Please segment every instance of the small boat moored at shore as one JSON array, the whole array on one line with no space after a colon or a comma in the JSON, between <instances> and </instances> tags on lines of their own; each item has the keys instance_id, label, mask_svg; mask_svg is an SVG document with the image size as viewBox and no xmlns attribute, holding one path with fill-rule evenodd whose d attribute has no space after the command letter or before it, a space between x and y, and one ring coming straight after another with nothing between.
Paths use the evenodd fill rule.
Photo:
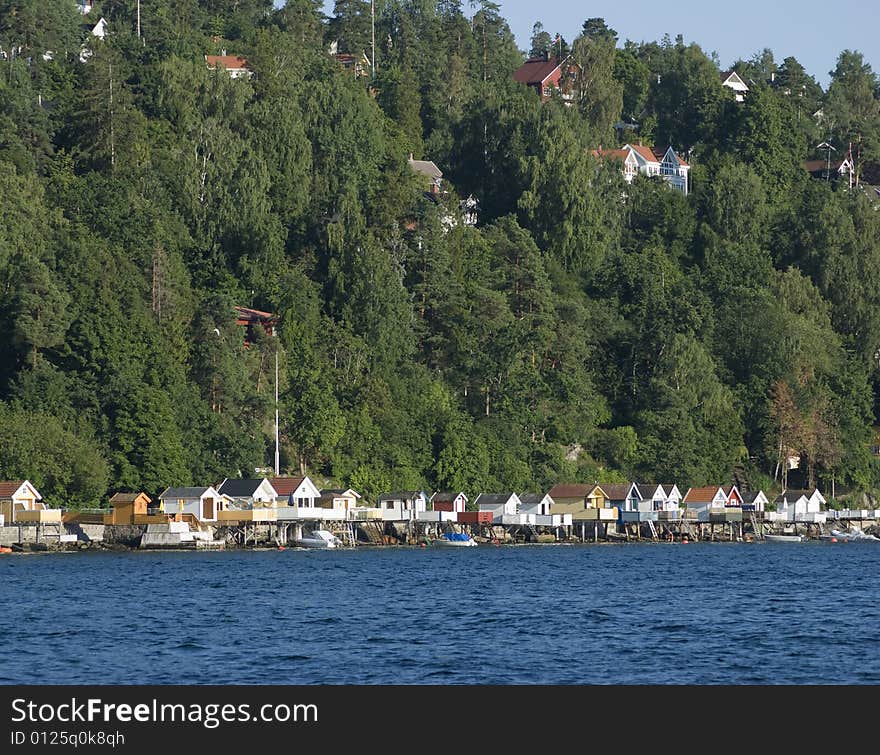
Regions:
<instances>
[{"instance_id":1,"label":"small boat moored at shore","mask_svg":"<svg viewBox=\"0 0 880 755\"><path fill-rule=\"evenodd\" d=\"M467 547L476 547L477 543L471 535L464 533L446 532L439 538L433 540L431 545L440 546Z\"/></svg>"},{"instance_id":2,"label":"small boat moored at shore","mask_svg":"<svg viewBox=\"0 0 880 755\"><path fill-rule=\"evenodd\" d=\"M780 543L796 543L805 542L806 538L803 534L765 534L763 539L767 542Z\"/></svg>"},{"instance_id":3,"label":"small boat moored at shore","mask_svg":"<svg viewBox=\"0 0 880 755\"><path fill-rule=\"evenodd\" d=\"M836 529L831 529L829 534L820 535L820 540L834 542L880 542L880 538L862 531L856 528L854 528L849 531L844 531Z\"/></svg>"},{"instance_id":4,"label":"small boat moored at shore","mask_svg":"<svg viewBox=\"0 0 880 755\"><path fill-rule=\"evenodd\" d=\"M343 543L338 537L328 530L318 529L307 535L293 540L293 544L298 547L313 548L319 549L338 548L342 547Z\"/></svg>"}]
</instances>

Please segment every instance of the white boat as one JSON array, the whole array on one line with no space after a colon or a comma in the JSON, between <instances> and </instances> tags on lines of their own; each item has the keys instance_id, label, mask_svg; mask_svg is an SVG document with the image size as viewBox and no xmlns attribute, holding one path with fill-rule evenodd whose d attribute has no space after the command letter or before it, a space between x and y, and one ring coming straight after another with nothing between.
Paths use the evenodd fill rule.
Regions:
<instances>
[{"instance_id":1,"label":"white boat","mask_svg":"<svg viewBox=\"0 0 880 755\"><path fill-rule=\"evenodd\" d=\"M440 546L465 547L473 547L477 546L477 542L469 534L465 533L446 532L441 535L441 537L433 540L431 545Z\"/></svg>"},{"instance_id":2,"label":"white boat","mask_svg":"<svg viewBox=\"0 0 880 755\"><path fill-rule=\"evenodd\" d=\"M880 538L870 534L868 534L857 528L852 528L851 530L845 531L834 529L830 530L830 534L821 535L820 539L833 542L880 542Z\"/></svg>"},{"instance_id":3,"label":"white boat","mask_svg":"<svg viewBox=\"0 0 880 755\"><path fill-rule=\"evenodd\" d=\"M804 542L807 538L802 534L765 534L763 539L767 542L794 543Z\"/></svg>"},{"instance_id":4,"label":"white boat","mask_svg":"<svg viewBox=\"0 0 880 755\"><path fill-rule=\"evenodd\" d=\"M342 541L330 531L321 529L313 530L310 534L293 540L293 544L299 547L328 549L326 548L338 548L343 546Z\"/></svg>"}]
</instances>

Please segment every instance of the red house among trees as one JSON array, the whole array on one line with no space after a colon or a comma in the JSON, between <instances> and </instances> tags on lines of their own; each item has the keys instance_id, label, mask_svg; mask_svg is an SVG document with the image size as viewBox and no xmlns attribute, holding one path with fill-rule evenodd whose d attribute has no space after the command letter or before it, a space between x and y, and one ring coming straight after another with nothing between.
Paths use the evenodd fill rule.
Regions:
<instances>
[{"instance_id":1,"label":"red house among trees","mask_svg":"<svg viewBox=\"0 0 880 755\"><path fill-rule=\"evenodd\" d=\"M554 90L558 89L567 101L571 99L572 81L576 72L576 66L566 58L561 61L545 52L543 56L526 60L514 73L514 80L531 87L537 92L543 101L550 99Z\"/></svg>"}]
</instances>

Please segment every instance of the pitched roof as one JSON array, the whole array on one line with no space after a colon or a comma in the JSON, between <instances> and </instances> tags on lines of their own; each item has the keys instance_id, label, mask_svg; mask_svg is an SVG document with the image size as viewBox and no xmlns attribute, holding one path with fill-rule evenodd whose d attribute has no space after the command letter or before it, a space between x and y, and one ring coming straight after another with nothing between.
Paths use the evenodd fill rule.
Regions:
<instances>
[{"instance_id":1,"label":"pitched roof","mask_svg":"<svg viewBox=\"0 0 880 755\"><path fill-rule=\"evenodd\" d=\"M504 505L509 499L515 495L515 493L509 493L491 494L481 493L475 502L479 505Z\"/></svg>"},{"instance_id":2,"label":"pitched roof","mask_svg":"<svg viewBox=\"0 0 880 755\"><path fill-rule=\"evenodd\" d=\"M247 59L241 56L229 55L205 55L206 62L209 68L214 69L220 66L227 70L248 69L248 64Z\"/></svg>"},{"instance_id":3,"label":"pitched roof","mask_svg":"<svg viewBox=\"0 0 880 755\"><path fill-rule=\"evenodd\" d=\"M670 151L671 147L667 147L666 149L654 147L651 150L658 162L662 162L667 152ZM680 166L689 167L688 163L681 158L673 149L672 153Z\"/></svg>"},{"instance_id":4,"label":"pitched roof","mask_svg":"<svg viewBox=\"0 0 880 755\"><path fill-rule=\"evenodd\" d=\"M200 498L209 488L207 487L167 487L159 496L160 499L171 499Z\"/></svg>"},{"instance_id":5,"label":"pitched roof","mask_svg":"<svg viewBox=\"0 0 880 755\"><path fill-rule=\"evenodd\" d=\"M735 70L731 69L730 70L720 72L720 78L722 83L726 83L726 82L734 77L739 80L740 83L747 87L745 82Z\"/></svg>"},{"instance_id":6,"label":"pitched roof","mask_svg":"<svg viewBox=\"0 0 880 755\"><path fill-rule=\"evenodd\" d=\"M145 497L149 500L150 497L144 492L135 493L123 492L116 492L109 500L111 504L133 503L141 497Z\"/></svg>"},{"instance_id":7,"label":"pitched roof","mask_svg":"<svg viewBox=\"0 0 880 755\"><path fill-rule=\"evenodd\" d=\"M259 310L238 305L234 305L238 325L243 325L259 323L266 325L276 325L279 320L279 315L272 313Z\"/></svg>"},{"instance_id":8,"label":"pitched roof","mask_svg":"<svg viewBox=\"0 0 880 755\"><path fill-rule=\"evenodd\" d=\"M553 499L570 498L580 498L585 499L587 495L596 485L586 484L557 484L550 489L549 494Z\"/></svg>"},{"instance_id":9,"label":"pitched roof","mask_svg":"<svg viewBox=\"0 0 880 755\"><path fill-rule=\"evenodd\" d=\"M26 480L18 480L16 481L0 481L0 497L10 497L18 491L20 487L26 483L31 484ZM39 495L35 488L31 485L34 491ZM40 496L38 499L43 500Z\"/></svg>"},{"instance_id":10,"label":"pitched roof","mask_svg":"<svg viewBox=\"0 0 880 755\"><path fill-rule=\"evenodd\" d=\"M279 497L287 496L296 491L296 490L305 478L301 476L299 477L274 477L269 479L270 483L275 490Z\"/></svg>"},{"instance_id":11,"label":"pitched roof","mask_svg":"<svg viewBox=\"0 0 880 755\"><path fill-rule=\"evenodd\" d=\"M239 479L227 479L218 487L218 492L234 497L249 497L253 495L265 478L256 479L250 478L243 478Z\"/></svg>"},{"instance_id":12,"label":"pitched roof","mask_svg":"<svg viewBox=\"0 0 880 755\"><path fill-rule=\"evenodd\" d=\"M599 485L606 494L608 499L614 501L619 500L624 501L632 486L632 483L600 483Z\"/></svg>"},{"instance_id":13,"label":"pitched roof","mask_svg":"<svg viewBox=\"0 0 880 755\"><path fill-rule=\"evenodd\" d=\"M748 491L742 492L743 503L754 503L759 495L763 495L763 491L759 490L757 491ZM766 494L764 497L766 498Z\"/></svg>"},{"instance_id":14,"label":"pitched roof","mask_svg":"<svg viewBox=\"0 0 880 755\"><path fill-rule=\"evenodd\" d=\"M658 158L650 148L646 146L638 144L634 145L629 143L628 147L635 152L647 162L658 162L663 158Z\"/></svg>"},{"instance_id":15,"label":"pitched roof","mask_svg":"<svg viewBox=\"0 0 880 755\"><path fill-rule=\"evenodd\" d=\"M429 160L414 160L411 154L407 162L413 170L428 177L434 183L438 183L443 176L442 172L434 162Z\"/></svg>"},{"instance_id":16,"label":"pitched roof","mask_svg":"<svg viewBox=\"0 0 880 755\"><path fill-rule=\"evenodd\" d=\"M520 83L532 85L540 85L561 65L557 58L553 57L546 59L541 57L528 59L514 72L513 76L514 80Z\"/></svg>"},{"instance_id":17,"label":"pitched roof","mask_svg":"<svg viewBox=\"0 0 880 755\"><path fill-rule=\"evenodd\" d=\"M431 502L453 502L460 496L468 497L462 492L438 491L431 497Z\"/></svg>"},{"instance_id":18,"label":"pitched roof","mask_svg":"<svg viewBox=\"0 0 880 755\"><path fill-rule=\"evenodd\" d=\"M546 494L540 493L523 493L518 496L522 504L537 504L542 502Z\"/></svg>"},{"instance_id":19,"label":"pitched roof","mask_svg":"<svg viewBox=\"0 0 880 755\"><path fill-rule=\"evenodd\" d=\"M814 491L806 490L795 490L785 490L776 497L775 502L780 503L787 501L788 502L793 502L798 500L802 497L809 499L812 496Z\"/></svg>"},{"instance_id":20,"label":"pitched roof","mask_svg":"<svg viewBox=\"0 0 880 755\"><path fill-rule=\"evenodd\" d=\"M813 173L823 171L827 168L833 171L839 171L844 164L849 164L849 160L845 158L840 160L831 161L830 164L825 160L810 160L804 162L804 167L808 172Z\"/></svg>"},{"instance_id":21,"label":"pitched roof","mask_svg":"<svg viewBox=\"0 0 880 755\"><path fill-rule=\"evenodd\" d=\"M377 500L380 502L398 500L411 500L419 497L422 495L422 491L396 491L380 495Z\"/></svg>"},{"instance_id":22,"label":"pitched roof","mask_svg":"<svg viewBox=\"0 0 880 755\"><path fill-rule=\"evenodd\" d=\"M689 488L683 499L683 503L711 503L721 486L715 486L709 486L693 488Z\"/></svg>"},{"instance_id":23,"label":"pitched roof","mask_svg":"<svg viewBox=\"0 0 880 755\"><path fill-rule=\"evenodd\" d=\"M590 151L593 156L603 158L618 159L625 161L629 154L628 150L624 149L595 149Z\"/></svg>"}]
</instances>

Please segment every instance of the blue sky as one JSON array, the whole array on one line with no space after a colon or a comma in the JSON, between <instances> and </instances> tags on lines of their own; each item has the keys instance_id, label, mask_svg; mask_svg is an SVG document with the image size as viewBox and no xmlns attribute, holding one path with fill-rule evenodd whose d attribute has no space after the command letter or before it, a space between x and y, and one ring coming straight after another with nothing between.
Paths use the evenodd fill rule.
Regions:
<instances>
[{"instance_id":1,"label":"blue sky","mask_svg":"<svg viewBox=\"0 0 880 755\"><path fill-rule=\"evenodd\" d=\"M552 36L560 32L569 42L578 34L584 19L601 16L617 33L621 43L628 39L638 42L659 41L667 32L672 38L681 33L686 44L695 42L708 54L717 53L720 66L725 69L738 59L747 59L769 47L778 63L792 54L825 89L829 82L828 72L834 69L839 54L846 49L860 51L875 73L880 73L880 3L875 0L835 0L828 2L813 0L736 0L727 4L702 0L676 0L670 3L659 0L627 0L578 2L574 0L552 0L545 5L531 0L496 0L521 49L528 49L533 24L538 20ZM334 0L326 0L324 12L332 15ZM462 0L466 16L474 13L468 0Z\"/></svg>"}]
</instances>

